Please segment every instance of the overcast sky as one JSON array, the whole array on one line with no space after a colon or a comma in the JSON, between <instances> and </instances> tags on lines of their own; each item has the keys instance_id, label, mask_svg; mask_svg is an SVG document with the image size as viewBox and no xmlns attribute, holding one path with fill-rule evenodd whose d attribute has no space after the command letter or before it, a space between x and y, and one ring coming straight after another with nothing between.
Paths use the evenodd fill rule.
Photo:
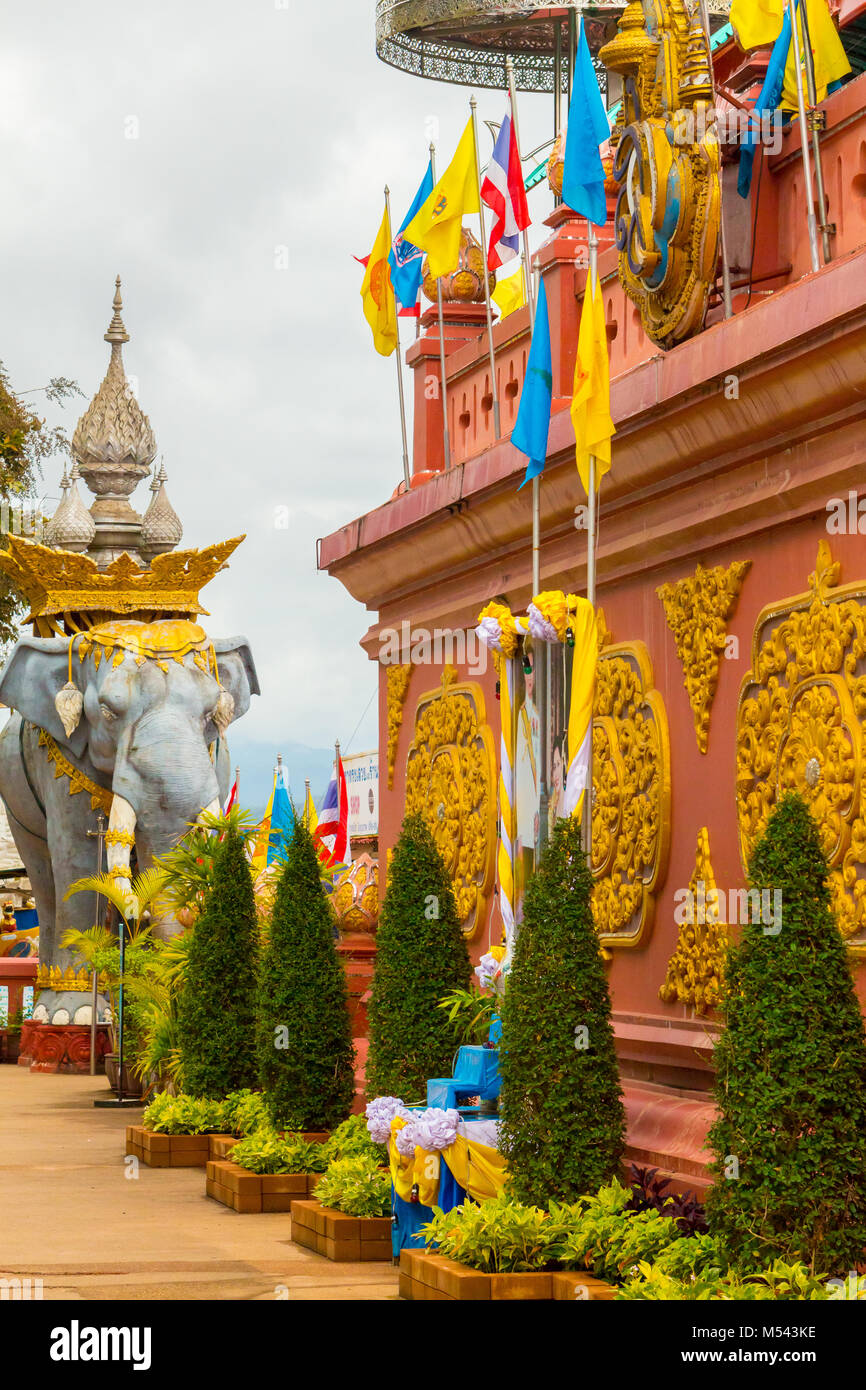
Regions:
<instances>
[{"instance_id":1,"label":"overcast sky","mask_svg":"<svg viewBox=\"0 0 866 1390\"><path fill-rule=\"evenodd\" d=\"M324 748L338 738L359 750L377 743L374 668L356 645L372 618L332 579L315 571L315 539L387 499L402 475L394 363L375 355L358 294L363 271L351 258L369 251L381 216L383 184L391 186L395 226L402 218L424 171L431 122L439 123L440 169L451 154L468 115L469 90L412 78L381 64L374 54L374 0L170 0L77 0L4 0L0 65L0 142L3 154L1 357L17 390L25 390L58 375L77 378L89 401L105 373L114 275L123 276L124 321L132 339L123 352L169 474L168 493L186 528L183 545L198 546L246 531L247 540L204 595L212 635L246 634L257 663L263 693L233 735L233 750L292 742ZM525 149L551 133L551 98L525 98L520 108ZM502 119L503 94L479 91L479 118ZM530 196L533 217L545 217L553 201L545 186ZM86 402L46 413L72 429ZM45 478L45 493L57 499L60 463ZM150 500L145 482L131 499L141 512ZM278 509L289 508L288 529L275 526Z\"/></svg>"}]
</instances>

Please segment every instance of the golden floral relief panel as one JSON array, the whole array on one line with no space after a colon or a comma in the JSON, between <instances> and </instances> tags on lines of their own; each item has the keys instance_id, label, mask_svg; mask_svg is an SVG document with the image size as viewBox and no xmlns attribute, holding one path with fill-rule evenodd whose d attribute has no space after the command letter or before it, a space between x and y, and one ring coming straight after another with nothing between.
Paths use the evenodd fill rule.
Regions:
<instances>
[{"instance_id":1,"label":"golden floral relief panel","mask_svg":"<svg viewBox=\"0 0 866 1390\"><path fill-rule=\"evenodd\" d=\"M646 645L638 641L611 645L603 614L599 609L600 646L593 723L593 791L592 873L595 881L592 904L596 927L603 948L637 946L652 928L656 893L666 873L670 836L670 759L668 721L661 694L654 688L652 666Z\"/></svg>"},{"instance_id":2,"label":"golden floral relief panel","mask_svg":"<svg viewBox=\"0 0 866 1390\"><path fill-rule=\"evenodd\" d=\"M752 665L742 684L738 708L736 793L741 860L745 871L777 799L791 789L803 795L816 819L830 869L829 880L834 913L845 943L857 954L866 954L866 810L861 795L866 687L866 580L839 587L840 565L832 560L828 542L822 539L807 592L764 609L758 616L753 638Z\"/></svg>"},{"instance_id":3,"label":"golden floral relief panel","mask_svg":"<svg viewBox=\"0 0 866 1390\"><path fill-rule=\"evenodd\" d=\"M484 924L494 878L496 849L496 767L494 739L487 721L483 692L477 682L457 683L455 668L445 667L439 688L421 695L416 706L414 735L407 759L405 809L407 814L420 812L425 818L452 880L459 917L465 934L473 938Z\"/></svg>"}]
</instances>

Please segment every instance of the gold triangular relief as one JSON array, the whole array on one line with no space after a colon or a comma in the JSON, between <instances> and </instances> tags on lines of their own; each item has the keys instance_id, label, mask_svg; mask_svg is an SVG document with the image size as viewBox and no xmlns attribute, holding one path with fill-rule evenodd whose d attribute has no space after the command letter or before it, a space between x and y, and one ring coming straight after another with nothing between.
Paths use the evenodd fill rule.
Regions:
<instances>
[{"instance_id":1,"label":"gold triangular relief","mask_svg":"<svg viewBox=\"0 0 866 1390\"><path fill-rule=\"evenodd\" d=\"M698 832L695 867L684 902L678 904L679 932L676 948L668 963L665 979L659 991L659 997L666 1003L678 1002L693 1007L700 1016L719 1004L728 942L723 895L717 890L709 854L708 828L704 827Z\"/></svg>"},{"instance_id":2,"label":"gold triangular relief","mask_svg":"<svg viewBox=\"0 0 866 1390\"><path fill-rule=\"evenodd\" d=\"M726 626L734 612L743 580L751 564L750 560L732 563L726 571L721 565L708 570L698 564L694 575L659 587L657 593L663 604L668 625L673 634L684 675L684 682L692 710L699 751L707 751L711 704L718 684L720 655L725 649L727 635Z\"/></svg>"}]
</instances>

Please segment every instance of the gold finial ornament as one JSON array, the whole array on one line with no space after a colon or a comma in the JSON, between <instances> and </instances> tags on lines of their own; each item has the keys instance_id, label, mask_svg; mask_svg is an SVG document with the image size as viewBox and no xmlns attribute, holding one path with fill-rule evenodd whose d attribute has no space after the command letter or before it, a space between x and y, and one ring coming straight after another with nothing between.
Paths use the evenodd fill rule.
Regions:
<instances>
[{"instance_id":1,"label":"gold finial ornament","mask_svg":"<svg viewBox=\"0 0 866 1390\"><path fill-rule=\"evenodd\" d=\"M484 253L482 247L469 229L464 226L461 230L458 264L454 271L441 278L442 298L444 303L483 303L485 299L484 282ZM422 286L426 297L433 302L437 302L437 280L429 274L429 258L425 257L422 268L423 275ZM496 284L496 273L491 271L488 275L489 290L492 294Z\"/></svg>"},{"instance_id":2,"label":"gold finial ornament","mask_svg":"<svg viewBox=\"0 0 866 1390\"><path fill-rule=\"evenodd\" d=\"M697 1015L704 1015L709 1008L717 1007L720 1002L728 942L728 933L723 910L724 898L717 888L710 859L708 830L705 826L698 832L695 867L684 902L678 905L679 933L676 948L668 963L665 979L659 991L659 996L665 1003L678 1003L693 1007Z\"/></svg>"},{"instance_id":3,"label":"gold finial ornament","mask_svg":"<svg viewBox=\"0 0 866 1390\"><path fill-rule=\"evenodd\" d=\"M693 20L682 0L654 0L645 7L632 0L619 20L617 34L598 54L608 70L619 74L624 80L622 107L610 139L615 151L613 175L619 189L615 222L620 282L640 311L643 329L653 342L666 349L700 331L716 276L721 226L720 155L717 136L711 61L704 32L696 14Z\"/></svg>"}]
</instances>

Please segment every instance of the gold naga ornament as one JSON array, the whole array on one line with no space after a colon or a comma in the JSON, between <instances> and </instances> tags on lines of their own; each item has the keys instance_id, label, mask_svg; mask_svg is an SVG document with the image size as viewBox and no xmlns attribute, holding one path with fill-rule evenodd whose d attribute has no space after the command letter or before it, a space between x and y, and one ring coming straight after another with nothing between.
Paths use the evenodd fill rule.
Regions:
<instances>
[{"instance_id":1,"label":"gold naga ornament","mask_svg":"<svg viewBox=\"0 0 866 1390\"><path fill-rule=\"evenodd\" d=\"M599 51L606 68L623 76L623 98L610 141L615 153L613 176L619 187L615 221L620 283L640 310L643 330L653 342L666 349L700 331L716 276L721 224L720 153L717 139L712 66L697 6L693 18L681 0L631 0L618 22L618 34Z\"/></svg>"}]
</instances>

